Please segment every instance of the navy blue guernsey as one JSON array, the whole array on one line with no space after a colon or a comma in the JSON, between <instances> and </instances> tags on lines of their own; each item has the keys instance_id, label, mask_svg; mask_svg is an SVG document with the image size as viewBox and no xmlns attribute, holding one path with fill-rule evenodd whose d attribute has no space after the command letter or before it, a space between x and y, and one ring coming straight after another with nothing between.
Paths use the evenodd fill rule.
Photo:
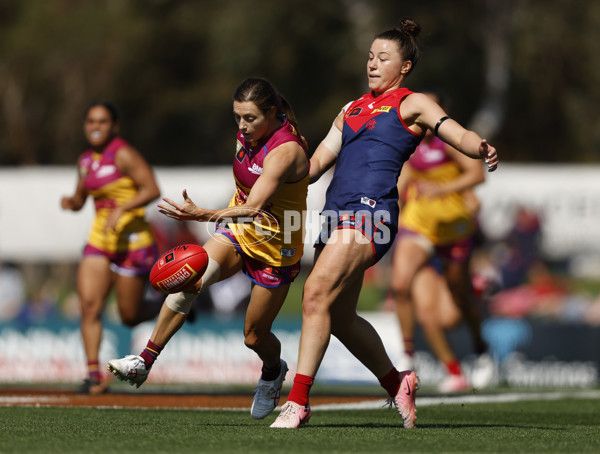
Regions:
<instances>
[{"instance_id":1,"label":"navy blue guernsey","mask_svg":"<svg viewBox=\"0 0 600 454\"><path fill-rule=\"evenodd\" d=\"M326 194L326 201L323 214L331 216L324 211L332 211L338 213L357 212L371 212L377 218L396 225L399 219L397 181L403 166L423 138L409 130L400 116L399 107L402 100L412 92L404 87L373 97L370 92L350 104L345 113L342 135L342 146L337 160L333 177Z\"/></svg>"}]
</instances>

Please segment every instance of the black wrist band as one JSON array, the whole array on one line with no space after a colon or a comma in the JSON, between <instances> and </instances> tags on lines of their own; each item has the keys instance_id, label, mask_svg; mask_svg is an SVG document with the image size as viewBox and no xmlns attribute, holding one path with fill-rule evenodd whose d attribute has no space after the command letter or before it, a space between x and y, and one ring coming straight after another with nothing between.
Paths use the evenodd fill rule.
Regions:
<instances>
[{"instance_id":1,"label":"black wrist band","mask_svg":"<svg viewBox=\"0 0 600 454\"><path fill-rule=\"evenodd\" d=\"M438 130L441 124L446 120L450 118L449 116L444 116L438 121L434 128L434 133L436 137L438 134Z\"/></svg>"}]
</instances>

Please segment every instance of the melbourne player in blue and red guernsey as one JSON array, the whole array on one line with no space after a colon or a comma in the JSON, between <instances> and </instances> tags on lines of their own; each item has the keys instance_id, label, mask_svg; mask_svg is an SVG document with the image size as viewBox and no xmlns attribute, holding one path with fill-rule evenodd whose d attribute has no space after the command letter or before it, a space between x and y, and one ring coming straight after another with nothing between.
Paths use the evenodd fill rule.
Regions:
<instances>
[{"instance_id":1,"label":"melbourne player in blue and red guernsey","mask_svg":"<svg viewBox=\"0 0 600 454\"><path fill-rule=\"evenodd\" d=\"M309 394L332 333L377 377L399 411L405 428L414 428L416 419L415 394L418 388L418 379L413 371L398 372L389 358L379 335L365 319L357 315L356 308L365 270L378 261L392 245L398 222L398 193L396 184L403 165L416 148L426 130L431 129L443 140L470 157L487 160L490 170L495 169L498 161L496 150L472 131L468 131L447 116L441 107L426 95L412 92L402 87L403 81L418 62L418 49L415 39L421 28L409 18L401 20L400 26L377 35L371 46L367 67L370 92L344 108L336 118L330 132L311 157L311 181L317 180L321 174L335 163L335 171L329 188L323 213L329 220L318 242L315 264L304 286L303 299L303 317L297 371L289 398L271 428L297 428L307 423L311 416Z\"/></svg>"},{"instance_id":2,"label":"melbourne player in blue and red guernsey","mask_svg":"<svg viewBox=\"0 0 600 454\"><path fill-rule=\"evenodd\" d=\"M306 208L306 199L309 180L309 160L291 107L267 80L251 78L244 81L234 93L233 111L239 128L233 167L236 189L228 208L209 210L195 206L184 189L183 194L184 202L180 204L165 198L165 203L159 205L160 212L176 220L186 221L217 222L216 234L203 246L209 257L208 265L202 277L193 287L181 292L168 295L147 346L139 356L132 355L109 361L108 368L119 378L139 387L145 380L154 362L169 340L183 324L195 296L213 283L229 278L242 269L253 282L250 301L246 313L244 332L246 346L255 351L263 362L262 373L257 386L251 410L251 416L259 420L270 414L279 401L281 387L288 369L286 362L280 358L281 344L271 330L272 324L285 300L290 284L298 274L303 250L303 229L288 225L285 218L288 211L302 215Z\"/></svg>"}]
</instances>

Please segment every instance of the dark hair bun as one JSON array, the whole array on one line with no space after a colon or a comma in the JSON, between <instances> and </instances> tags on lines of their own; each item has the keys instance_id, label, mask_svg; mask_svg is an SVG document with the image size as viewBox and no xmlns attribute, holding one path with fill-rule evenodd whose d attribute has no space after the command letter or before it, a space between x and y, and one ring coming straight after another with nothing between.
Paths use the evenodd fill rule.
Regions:
<instances>
[{"instance_id":1,"label":"dark hair bun","mask_svg":"<svg viewBox=\"0 0 600 454\"><path fill-rule=\"evenodd\" d=\"M420 25L416 23L413 19L406 17L401 19L398 27L398 30L410 36L415 37L420 33L421 29Z\"/></svg>"}]
</instances>

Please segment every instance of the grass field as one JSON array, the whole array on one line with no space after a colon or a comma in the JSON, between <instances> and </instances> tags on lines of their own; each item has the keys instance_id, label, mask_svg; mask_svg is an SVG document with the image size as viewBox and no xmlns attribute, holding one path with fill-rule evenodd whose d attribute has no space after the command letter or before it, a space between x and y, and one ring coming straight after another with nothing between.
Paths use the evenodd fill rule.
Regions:
<instances>
[{"instance_id":1,"label":"grass field","mask_svg":"<svg viewBox=\"0 0 600 454\"><path fill-rule=\"evenodd\" d=\"M595 391L588 393L575 393L576 397L560 394L543 393L535 395L518 394L495 400L513 400L509 402L489 402L495 399L458 398L442 402L424 398L419 409L417 430L400 429L400 419L395 410L353 407L337 409L315 407L310 425L298 430L275 430L268 427L275 418L275 413L262 421L252 420L247 411L219 410L146 410L103 408L0 407L0 452L7 453L277 453L376 453L401 452L445 453L450 452L571 453L600 452L600 392Z\"/></svg>"}]
</instances>

